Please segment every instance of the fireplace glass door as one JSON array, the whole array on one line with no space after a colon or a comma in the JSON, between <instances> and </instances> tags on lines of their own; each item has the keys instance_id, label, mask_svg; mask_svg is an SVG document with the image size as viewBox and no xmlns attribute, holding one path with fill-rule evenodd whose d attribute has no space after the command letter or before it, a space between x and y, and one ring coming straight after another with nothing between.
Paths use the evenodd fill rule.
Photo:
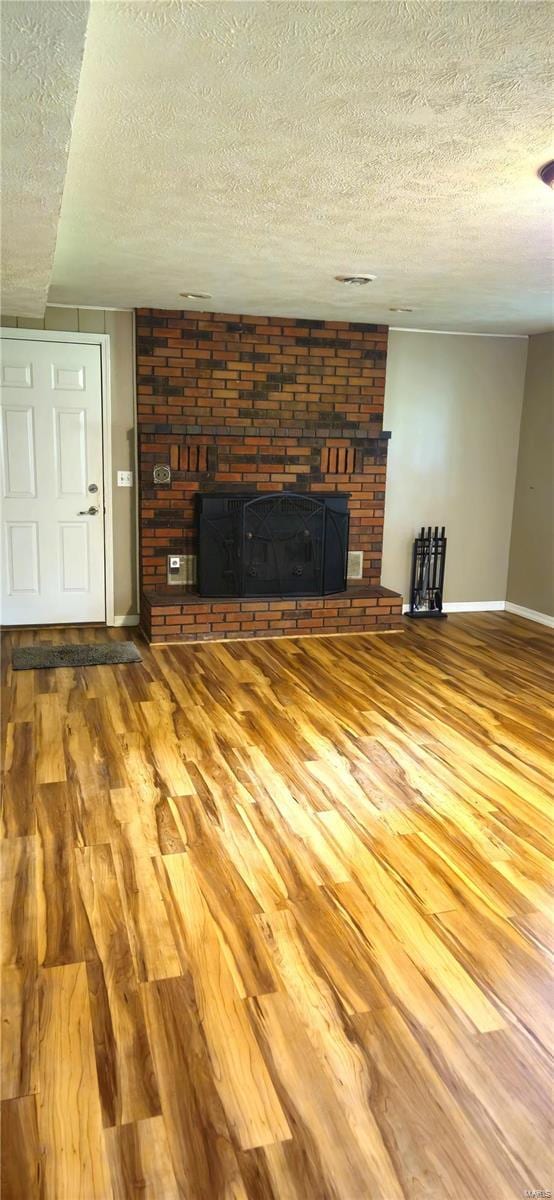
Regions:
<instances>
[{"instance_id":1,"label":"fireplace glass door","mask_svg":"<svg viewBox=\"0 0 554 1200\"><path fill-rule=\"evenodd\" d=\"M278 494L267 497L258 497L245 503L243 511L243 582L242 591L245 596L283 595L321 595L325 524L325 505L307 495Z\"/></svg>"},{"instance_id":2,"label":"fireplace glass door","mask_svg":"<svg viewBox=\"0 0 554 1200\"><path fill-rule=\"evenodd\" d=\"M281 492L269 494L202 493L197 496L199 545L198 552L198 577L200 594L207 596L232 596L259 597L282 596L315 596L345 590L348 541L348 496L342 493L325 494Z\"/></svg>"}]
</instances>

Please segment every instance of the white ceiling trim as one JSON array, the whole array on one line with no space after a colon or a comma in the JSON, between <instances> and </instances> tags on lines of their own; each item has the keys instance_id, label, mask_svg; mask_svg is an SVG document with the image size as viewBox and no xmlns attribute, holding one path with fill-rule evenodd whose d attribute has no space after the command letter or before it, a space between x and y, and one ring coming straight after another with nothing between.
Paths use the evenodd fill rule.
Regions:
<instances>
[{"instance_id":1,"label":"white ceiling trim","mask_svg":"<svg viewBox=\"0 0 554 1200\"><path fill-rule=\"evenodd\" d=\"M509 338L523 340L528 340L529 334L491 333L484 333L468 331L421 328L408 328L401 326L389 326L389 332L395 331L405 333L422 334L420 333L437 334L445 336L484 337Z\"/></svg>"},{"instance_id":2,"label":"white ceiling trim","mask_svg":"<svg viewBox=\"0 0 554 1200\"><path fill-rule=\"evenodd\" d=\"M81 304L77 302L73 304L66 304L54 302L49 300L48 305L49 308L64 308L79 309L89 311L119 311L134 312L134 309L127 306L94 305L86 304Z\"/></svg>"}]
</instances>

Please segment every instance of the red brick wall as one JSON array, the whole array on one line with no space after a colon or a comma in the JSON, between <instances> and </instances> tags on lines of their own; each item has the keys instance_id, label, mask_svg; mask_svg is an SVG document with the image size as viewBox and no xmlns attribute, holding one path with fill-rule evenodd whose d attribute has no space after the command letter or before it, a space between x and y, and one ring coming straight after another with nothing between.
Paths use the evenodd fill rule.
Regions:
<instances>
[{"instance_id":1,"label":"red brick wall","mask_svg":"<svg viewBox=\"0 0 554 1200\"><path fill-rule=\"evenodd\" d=\"M137 311L138 426L139 436L141 562L142 586L147 590L165 588L168 553L195 553L194 494L200 489L349 491L351 518L349 549L364 551L364 581L379 584L384 507L387 437L382 430L387 342L387 326L143 309ZM156 487L151 480L154 463L167 463L172 470L171 485Z\"/></svg>"},{"instance_id":2,"label":"red brick wall","mask_svg":"<svg viewBox=\"0 0 554 1200\"><path fill-rule=\"evenodd\" d=\"M391 630L399 627L401 620L402 598L386 589L351 585L346 592L333 596L292 599L250 600L246 599L218 600L191 595L176 597L151 593L143 597L142 627L151 642L196 641L315 635Z\"/></svg>"}]
</instances>

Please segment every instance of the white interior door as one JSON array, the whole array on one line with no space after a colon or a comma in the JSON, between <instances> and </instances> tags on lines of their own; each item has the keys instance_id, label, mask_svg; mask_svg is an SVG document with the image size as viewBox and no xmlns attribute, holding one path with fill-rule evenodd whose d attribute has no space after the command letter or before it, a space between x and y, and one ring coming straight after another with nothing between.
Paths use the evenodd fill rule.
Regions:
<instances>
[{"instance_id":1,"label":"white interior door","mask_svg":"<svg viewBox=\"0 0 554 1200\"><path fill-rule=\"evenodd\" d=\"M105 589L101 366L100 347L87 344L2 338L0 345L2 495L2 620L4 624L31 624L105 621L106 612Z\"/></svg>"}]
</instances>

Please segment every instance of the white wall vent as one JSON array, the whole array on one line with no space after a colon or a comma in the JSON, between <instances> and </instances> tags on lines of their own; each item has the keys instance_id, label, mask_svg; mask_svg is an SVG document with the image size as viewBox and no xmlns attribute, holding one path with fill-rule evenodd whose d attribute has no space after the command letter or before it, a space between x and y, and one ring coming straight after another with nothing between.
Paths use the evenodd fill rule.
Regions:
<instances>
[{"instance_id":1,"label":"white wall vent","mask_svg":"<svg viewBox=\"0 0 554 1200\"><path fill-rule=\"evenodd\" d=\"M363 551L349 551L347 558L347 579L358 580L363 578Z\"/></svg>"},{"instance_id":2,"label":"white wall vent","mask_svg":"<svg viewBox=\"0 0 554 1200\"><path fill-rule=\"evenodd\" d=\"M195 584L197 580L197 555L168 555L167 566L167 580L168 584L173 585L177 584L182 586Z\"/></svg>"}]
</instances>

